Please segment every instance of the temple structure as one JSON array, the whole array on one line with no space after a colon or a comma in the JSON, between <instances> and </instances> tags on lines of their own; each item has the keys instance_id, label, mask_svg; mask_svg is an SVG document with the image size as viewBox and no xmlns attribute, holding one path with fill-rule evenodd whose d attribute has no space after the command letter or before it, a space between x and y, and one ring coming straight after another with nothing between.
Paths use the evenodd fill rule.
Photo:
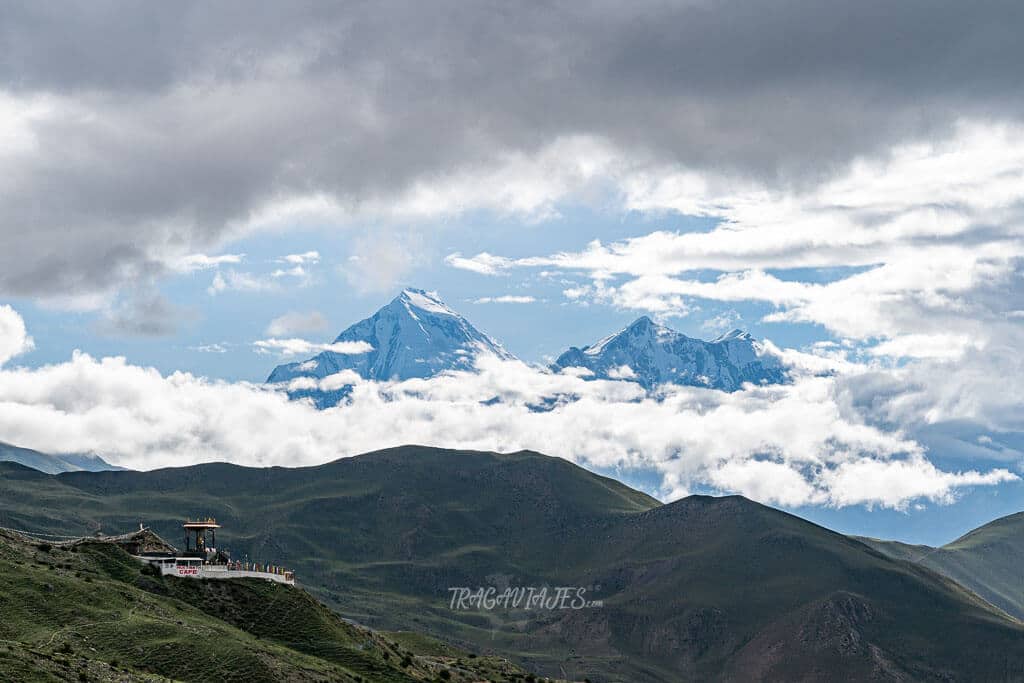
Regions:
<instances>
[{"instance_id":1,"label":"temple structure","mask_svg":"<svg viewBox=\"0 0 1024 683\"><path fill-rule=\"evenodd\" d=\"M254 562L233 560L226 551L218 549L216 545L216 530L221 528L213 518L187 520L182 524L185 534L185 551L179 551L147 528L141 526L139 531L116 538L116 542L138 559L159 569L160 574L188 578L221 579L256 578L291 585L295 584L294 572L277 565Z\"/></svg>"}]
</instances>

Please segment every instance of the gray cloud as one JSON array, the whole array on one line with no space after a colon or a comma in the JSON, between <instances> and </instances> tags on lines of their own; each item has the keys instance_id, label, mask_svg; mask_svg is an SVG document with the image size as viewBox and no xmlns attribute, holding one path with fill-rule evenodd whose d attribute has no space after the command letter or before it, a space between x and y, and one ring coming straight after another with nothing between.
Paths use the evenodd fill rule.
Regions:
<instances>
[{"instance_id":1,"label":"gray cloud","mask_svg":"<svg viewBox=\"0 0 1024 683\"><path fill-rule=\"evenodd\" d=\"M109 311L97 325L98 331L104 334L120 336L146 336L153 337L170 335L176 332L181 321L194 319L194 313L187 309L174 305L161 294L154 291L144 291L132 296L118 306Z\"/></svg>"},{"instance_id":2,"label":"gray cloud","mask_svg":"<svg viewBox=\"0 0 1024 683\"><path fill-rule=\"evenodd\" d=\"M270 321L266 329L268 335L276 337L313 332L322 332L328 329L329 324L325 316L319 311L302 312L296 311L290 311Z\"/></svg>"},{"instance_id":3,"label":"gray cloud","mask_svg":"<svg viewBox=\"0 0 1024 683\"><path fill-rule=\"evenodd\" d=\"M236 236L262 206L298 195L323 194L349 208L384 203L422 181L497 164L510 153L532 154L562 136L592 135L646 163L673 163L780 184L811 184L829 177L856 155L884 153L894 143L944 135L959 118L1021 119L1024 6L1009 2L917 2L637 3L548 3L535 5L375 3L338 5L310 2L258 8L249 3L82 4L4 3L0 39L0 118L19 142L0 152L0 294L65 296L113 289L125 281L158 276L168 258L208 248Z\"/></svg>"}]
</instances>

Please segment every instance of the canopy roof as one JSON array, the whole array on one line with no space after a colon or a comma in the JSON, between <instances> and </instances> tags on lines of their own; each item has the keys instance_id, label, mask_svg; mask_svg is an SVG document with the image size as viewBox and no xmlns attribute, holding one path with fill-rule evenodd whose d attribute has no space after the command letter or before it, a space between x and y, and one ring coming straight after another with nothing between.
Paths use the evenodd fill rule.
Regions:
<instances>
[{"instance_id":1,"label":"canopy roof","mask_svg":"<svg viewBox=\"0 0 1024 683\"><path fill-rule=\"evenodd\" d=\"M187 520L183 525L184 528L189 529L210 529L221 528L212 517L204 520Z\"/></svg>"}]
</instances>

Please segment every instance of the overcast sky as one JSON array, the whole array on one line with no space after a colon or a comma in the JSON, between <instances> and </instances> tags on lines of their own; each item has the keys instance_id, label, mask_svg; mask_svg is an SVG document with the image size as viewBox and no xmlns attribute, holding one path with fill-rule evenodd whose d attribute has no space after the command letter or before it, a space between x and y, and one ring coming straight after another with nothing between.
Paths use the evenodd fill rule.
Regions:
<instances>
[{"instance_id":1,"label":"overcast sky","mask_svg":"<svg viewBox=\"0 0 1024 683\"><path fill-rule=\"evenodd\" d=\"M121 464L141 468L219 458L250 464L308 464L402 441L504 449L530 447L617 474L667 499L695 491L734 491L843 524L909 529L922 519L969 520L1020 508L1024 448L1024 201L1024 5L1012 2L725 2L672 3L76 3L0 3L0 440L47 450L93 450ZM530 365L487 367L475 378L408 388L366 386L351 410L318 413L256 387L287 350L321 345L410 285L433 290L529 364L595 340L646 313L701 338L738 326L768 340L806 373L792 387L722 396L694 389L657 404L638 403L628 382L572 388L587 396L574 406L535 416L524 406L557 381ZM481 409L477 397L517 387L505 408Z\"/></svg>"}]
</instances>

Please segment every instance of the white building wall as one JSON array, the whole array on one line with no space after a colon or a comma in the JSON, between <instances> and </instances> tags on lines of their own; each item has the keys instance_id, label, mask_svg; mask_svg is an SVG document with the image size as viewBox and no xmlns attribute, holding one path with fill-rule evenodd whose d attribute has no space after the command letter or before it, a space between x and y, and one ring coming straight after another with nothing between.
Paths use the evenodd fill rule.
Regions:
<instances>
[{"instance_id":1,"label":"white building wall","mask_svg":"<svg viewBox=\"0 0 1024 683\"><path fill-rule=\"evenodd\" d=\"M283 574L257 571L228 569L225 565L205 565L198 561L190 563L180 563L174 560L168 561L161 559L139 557L140 561L149 563L159 568L162 575L166 575L189 578L224 579L253 578L267 580L288 585L295 585L294 578L289 578Z\"/></svg>"}]
</instances>

